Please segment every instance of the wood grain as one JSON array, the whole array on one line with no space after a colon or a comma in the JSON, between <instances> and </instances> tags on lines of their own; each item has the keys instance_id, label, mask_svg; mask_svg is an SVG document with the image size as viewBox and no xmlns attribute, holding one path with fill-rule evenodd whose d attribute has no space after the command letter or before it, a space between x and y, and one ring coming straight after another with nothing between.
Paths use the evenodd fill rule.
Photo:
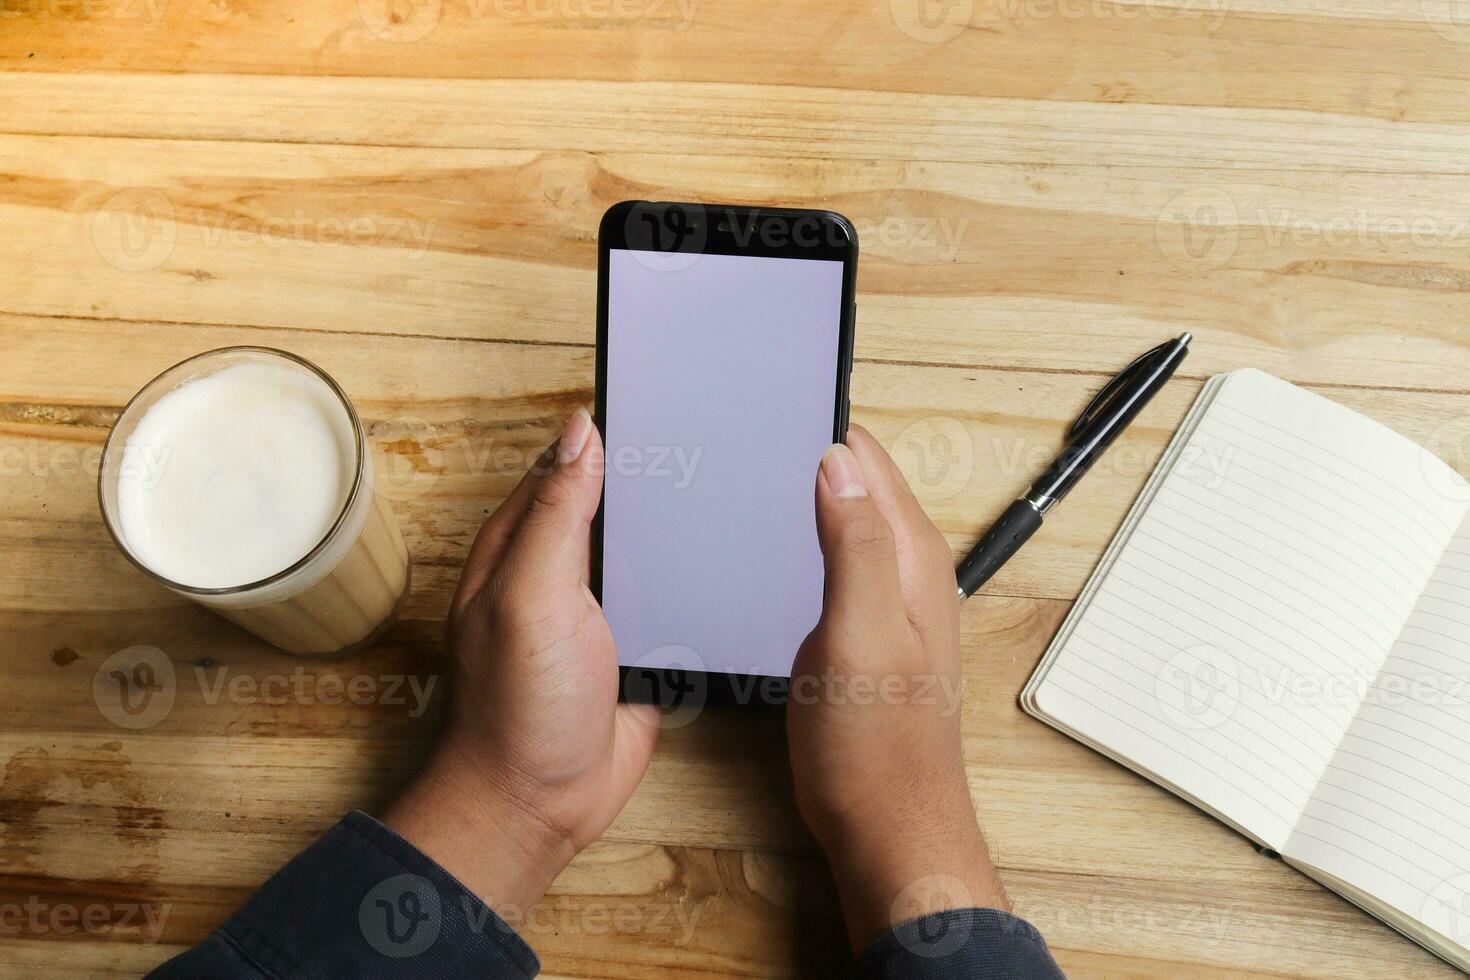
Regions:
<instances>
[{"instance_id":1,"label":"wood grain","mask_svg":"<svg viewBox=\"0 0 1470 980\"><path fill-rule=\"evenodd\" d=\"M0 233L33 243L0 295L0 309L32 314L590 344L596 223L608 205L628 197L711 198L787 201L838 208L858 224L864 255L860 281L861 359L942 364L997 364L1106 373L1123 350L1187 327L1204 341L1186 371L1199 378L1245 363L1320 383L1464 389L1453 355L1462 341L1452 314L1470 272L1470 197L1461 178L1447 175L1356 174L1329 188L1315 174L1285 174L1239 185L1187 168L1132 168L1102 175L1092 168L950 163L733 161L719 157L267 145L155 140L0 137L0 161L13 178L0 189ZM1196 217L1218 213L1220 226L1193 227ZM1353 312L1365 304L1376 314L1367 322ZM1208 234L1200 255L1189 243ZM262 291L261 274L281 287Z\"/></svg>"},{"instance_id":2,"label":"wood grain","mask_svg":"<svg viewBox=\"0 0 1470 980\"><path fill-rule=\"evenodd\" d=\"M1369 114L1391 119L1464 121L1462 28L1450 3L1337 4L1241 3L1212 0L1001 1L957 4L935 16L910 0L871 4L849 1L795 9L777 0L450 0L392 6L383 0L331 0L306 8L285 0L226 6L202 0L92 0L88 17L80 0L10 0L8 7L28 29L5 34L0 64L35 71L117 70L296 75L609 80L743 83L755 79L772 86L822 86L954 95L1209 107L1219 105ZM1282 58L1292 58L1293 85L1271 84ZM1183 51L1211 70L1180 71ZM1410 62L1416 70L1411 81L1392 69Z\"/></svg>"},{"instance_id":3,"label":"wood grain","mask_svg":"<svg viewBox=\"0 0 1470 980\"><path fill-rule=\"evenodd\" d=\"M377 808L413 768L437 725L444 694L443 615L474 530L591 389L596 224L608 204L635 196L833 207L855 220L862 240L854 416L888 446L957 552L1030 479L1097 385L1137 351L1186 328L1198 338L1186 367L1029 547L964 611L964 750L979 815L1018 909L1042 929L1067 972L1078 977L1449 977L1451 969L1184 803L1019 713L1015 697L1205 377L1246 364L1267 369L1382 420L1470 473L1468 25L1452 1L956 0L923 8L906 0L790 4L761 0L428 0L389 7L380 0L0 0L0 503L0 908L92 911L95 928L29 925L0 944L3 975L135 976L202 937L282 862L352 807ZM337 663L296 661L143 580L112 548L96 514L95 467L108 426L136 388L185 355L236 342L286 347L323 365L355 399L416 567L405 619L374 649ZM611 831L563 874L526 930L552 977L825 976L850 969L830 884L792 805L780 719L714 710L664 735L648 777ZM111 653L139 643L162 649L177 669L174 707L151 729L121 729L93 700L92 676ZM360 676L380 686L368 704L324 698L335 680Z\"/></svg>"}]
</instances>

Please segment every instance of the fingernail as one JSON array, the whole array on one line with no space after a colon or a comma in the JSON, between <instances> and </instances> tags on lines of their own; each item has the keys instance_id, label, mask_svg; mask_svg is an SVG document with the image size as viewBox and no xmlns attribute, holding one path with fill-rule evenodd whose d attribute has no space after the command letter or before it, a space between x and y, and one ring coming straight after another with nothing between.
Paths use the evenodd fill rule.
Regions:
<instances>
[{"instance_id":1,"label":"fingernail","mask_svg":"<svg viewBox=\"0 0 1470 980\"><path fill-rule=\"evenodd\" d=\"M862 471L855 457L849 448L840 443L831 445L824 454L821 465L828 484L833 493L839 497L864 497L868 495Z\"/></svg>"},{"instance_id":2,"label":"fingernail","mask_svg":"<svg viewBox=\"0 0 1470 980\"><path fill-rule=\"evenodd\" d=\"M576 461L580 456L587 443L592 427L592 420L585 407L579 407L567 423L558 446L558 462L562 465L567 465Z\"/></svg>"}]
</instances>

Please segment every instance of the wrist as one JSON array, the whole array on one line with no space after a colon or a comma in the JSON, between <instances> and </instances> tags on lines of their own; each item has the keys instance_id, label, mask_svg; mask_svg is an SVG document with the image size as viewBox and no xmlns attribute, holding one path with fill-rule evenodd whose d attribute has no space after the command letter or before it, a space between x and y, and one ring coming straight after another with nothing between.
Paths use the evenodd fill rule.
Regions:
<instances>
[{"instance_id":1,"label":"wrist","mask_svg":"<svg viewBox=\"0 0 1470 980\"><path fill-rule=\"evenodd\" d=\"M507 922L519 926L577 852L575 844L536 812L533 806L498 781L465 762L456 762L452 754L437 749L414 779L385 810L381 820L459 880Z\"/></svg>"},{"instance_id":2,"label":"wrist","mask_svg":"<svg viewBox=\"0 0 1470 980\"><path fill-rule=\"evenodd\" d=\"M1010 905L992 863L966 791L963 800L926 800L920 812L867 813L831 826L818 836L831 868L854 952L859 954L880 935L902 922L948 909L977 907L1010 910Z\"/></svg>"}]
</instances>

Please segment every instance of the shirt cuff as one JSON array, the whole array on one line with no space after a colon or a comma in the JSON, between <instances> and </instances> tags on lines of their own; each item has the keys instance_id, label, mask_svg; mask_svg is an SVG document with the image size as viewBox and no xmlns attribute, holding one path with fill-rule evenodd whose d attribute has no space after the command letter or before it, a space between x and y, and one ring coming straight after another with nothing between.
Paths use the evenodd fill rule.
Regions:
<instances>
[{"instance_id":1,"label":"shirt cuff","mask_svg":"<svg viewBox=\"0 0 1470 980\"><path fill-rule=\"evenodd\" d=\"M500 916L422 852L382 823L355 810L273 876L216 933L269 975L285 978L392 976L438 980L452 976L531 978L539 973L541 963L533 951Z\"/></svg>"},{"instance_id":2,"label":"shirt cuff","mask_svg":"<svg viewBox=\"0 0 1470 980\"><path fill-rule=\"evenodd\" d=\"M881 936L861 954L857 962L857 976L863 980L995 980L1019 978L1049 980L1064 978L1039 932L1028 922L997 909L951 909L906 921Z\"/></svg>"}]
</instances>

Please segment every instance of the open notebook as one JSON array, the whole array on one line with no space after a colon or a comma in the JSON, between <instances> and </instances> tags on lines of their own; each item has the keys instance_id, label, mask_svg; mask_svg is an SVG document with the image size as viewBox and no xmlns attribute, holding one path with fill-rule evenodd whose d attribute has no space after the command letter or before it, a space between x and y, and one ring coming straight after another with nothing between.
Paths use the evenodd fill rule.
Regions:
<instances>
[{"instance_id":1,"label":"open notebook","mask_svg":"<svg viewBox=\"0 0 1470 980\"><path fill-rule=\"evenodd\" d=\"M1470 485L1439 459L1373 420L1257 370L1241 370L1211 378L1021 695L1026 711L1182 796L1461 968L1470 972Z\"/></svg>"}]
</instances>

